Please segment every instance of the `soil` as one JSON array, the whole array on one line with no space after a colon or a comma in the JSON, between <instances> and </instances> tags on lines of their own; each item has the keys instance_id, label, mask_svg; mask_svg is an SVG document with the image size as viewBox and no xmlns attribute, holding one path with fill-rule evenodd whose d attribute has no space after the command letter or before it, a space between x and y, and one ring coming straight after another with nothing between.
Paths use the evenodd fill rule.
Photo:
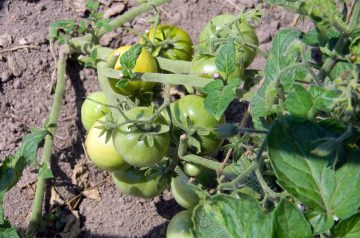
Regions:
<instances>
[{"instance_id":1,"label":"soil","mask_svg":"<svg viewBox=\"0 0 360 238\"><path fill-rule=\"evenodd\" d=\"M47 232L38 236L45 237L75 237L79 235L83 237L164 237L169 219L181 209L172 198L169 191L151 200L138 199L121 194L112 183L108 173L96 169L88 160L83 149L85 133L80 121L80 108L85 97L91 92L99 90L94 70L84 68L71 61L67 68L68 78L53 153L52 167L55 176L46 192L46 201L45 212L54 216L47 215ZM57 19L70 18L81 18L85 15L82 9L83 0L0 0L0 151L0 158L13 154L19 146L23 135L33 127L42 127L52 105L52 88L55 82L53 74L55 65L47 37L49 23ZM173 0L172 2L161 7L164 22L179 25L189 32L195 42L201 29L211 17L223 13L234 13L242 9L251 9L262 1L250 0ZM7 193L5 200L5 215L20 232L26 229L33 200L37 171L30 167L25 170L21 181ZM287 27L293 23L294 15L282 9L262 4L265 13L257 31L261 48L266 50L270 49L272 36L278 29ZM115 47L136 42L136 38L122 29L107 35L102 43L108 46ZM116 7L123 12L135 5L135 1L119 0L102 0L101 8L105 10ZM148 27L148 14L144 14L128 25L140 32ZM229 112L230 120L237 120L242 111L234 105ZM263 59L257 58L250 68L262 68L264 63ZM14 49L7 52L2 51L25 45L31 46L26 48ZM298 27L309 27L308 23L298 23ZM77 196L84 190L86 196Z\"/></svg>"}]
</instances>

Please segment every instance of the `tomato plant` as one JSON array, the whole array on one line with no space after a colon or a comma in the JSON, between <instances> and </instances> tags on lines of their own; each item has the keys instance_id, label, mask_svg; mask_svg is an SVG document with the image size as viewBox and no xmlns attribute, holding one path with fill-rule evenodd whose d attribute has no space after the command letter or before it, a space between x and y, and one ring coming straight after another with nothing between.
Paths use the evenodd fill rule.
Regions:
<instances>
[{"instance_id":1,"label":"tomato plant","mask_svg":"<svg viewBox=\"0 0 360 238\"><path fill-rule=\"evenodd\" d=\"M89 130L97 120L104 116L110 110L103 104L106 104L105 95L100 91L98 92L94 92L89 95L82 105L81 110L81 120L83 125L86 130Z\"/></svg>"},{"instance_id":2,"label":"tomato plant","mask_svg":"<svg viewBox=\"0 0 360 238\"><path fill-rule=\"evenodd\" d=\"M175 60L184 60L189 61L192 59L193 49L193 44L191 39L187 32L181 28L177 26L169 25L158 25L156 28L156 34L153 26L149 31L148 36L149 44L145 44L145 47L152 51L154 56L159 56Z\"/></svg>"},{"instance_id":3,"label":"tomato plant","mask_svg":"<svg viewBox=\"0 0 360 238\"><path fill-rule=\"evenodd\" d=\"M92 162L98 167L102 169L112 171L129 167L129 166L119 154L115 150L113 142L110 140L106 142L106 134L101 135L101 129L97 128L101 126L100 121L105 121L105 115L96 122L94 124L89 131L86 137L85 144L86 150L89 157Z\"/></svg>"},{"instance_id":4,"label":"tomato plant","mask_svg":"<svg viewBox=\"0 0 360 238\"><path fill-rule=\"evenodd\" d=\"M154 8L167 0L153 0L151 4L146 3L129 14L125 14L110 22L97 12L99 5L93 2L88 3L89 21L62 20L52 24L50 38L61 44L57 69L58 75L53 106L49 121L43 129L33 131L25 137L19 152L6 158L0 166L0 201L2 206L4 194L15 185L26 165L35 164L40 172L28 236L33 236L41 223L45 181L53 177L50 166L51 151L59 113L60 101L64 94L66 61L73 55L86 66L96 68L99 83L105 99L93 100L105 102L108 107L108 116L100 128L96 122L90 130L85 143L91 160L102 169L113 170L113 181L122 192L139 197L150 198L160 194L171 181L171 190L176 201L187 210L179 213L169 222L167 237L204 237L208 238L257 237L360 237L360 192L360 145L360 89L359 73L360 41L360 1L306 0L298 1L268 0L269 3L284 6L312 22L315 29L303 32L295 28L281 30L274 35L270 49L266 52L260 49L253 25L259 21L260 13L259 7L235 16L223 15L213 18L202 31L197 49L197 57L192 63L181 60L191 53L179 28L161 25L158 11L153 25L160 30L148 35L154 45L174 43L173 49L159 48L152 53L159 57L155 58L139 44L118 50L120 57L111 49L97 44L102 36L137 15ZM265 58L265 67L261 70L247 70L259 79L248 85L238 71L246 68L255 57L255 53ZM161 99L153 100L150 107L140 107L138 97L151 91L154 84L163 85ZM239 118L231 118L227 124L224 115L232 101L240 101L244 107ZM8 223L0 211L0 236L17 237L16 230ZM188 95L172 101L171 86L186 85ZM41 161L36 161L37 149L45 137L44 152ZM100 114L86 116L88 126ZM195 95L193 88L199 89L204 96ZM313 51L320 52L321 60L314 57ZM197 59L201 59L205 62L195 68ZM187 51L176 51L185 46ZM182 169L192 177L189 179ZM94 109L96 104L89 104Z\"/></svg>"},{"instance_id":5,"label":"tomato plant","mask_svg":"<svg viewBox=\"0 0 360 238\"><path fill-rule=\"evenodd\" d=\"M115 131L113 138L113 142L116 150L123 159L128 163L136 167L150 167L156 164L164 157L168 150L170 139L169 132L158 132L159 128L157 127L146 130L140 126L125 124ZM153 111L151 108L143 107L136 107L126 112L126 116L131 120L144 120L148 119L153 115ZM159 125L165 125L166 123L165 119L160 115L153 121Z\"/></svg>"},{"instance_id":6,"label":"tomato plant","mask_svg":"<svg viewBox=\"0 0 360 238\"><path fill-rule=\"evenodd\" d=\"M192 232L192 228L191 213L190 211L181 211L172 218L168 226L166 233L166 237L169 238L177 238L181 237L182 238L193 238L195 237Z\"/></svg>"},{"instance_id":7,"label":"tomato plant","mask_svg":"<svg viewBox=\"0 0 360 238\"><path fill-rule=\"evenodd\" d=\"M170 179L167 175L161 174L161 171L151 171L150 173L146 173L146 170L139 170L133 167L123 170L119 170L112 173L112 177L115 184L120 191L126 194L138 197L147 198L151 198L156 196L162 192L169 184Z\"/></svg>"},{"instance_id":8,"label":"tomato plant","mask_svg":"<svg viewBox=\"0 0 360 238\"><path fill-rule=\"evenodd\" d=\"M109 81L110 85L115 92L127 96L138 93L142 93L151 91L156 84L152 82L134 81L130 81L125 85L121 86L117 85L117 80L110 78ZM139 56L136 60L136 63L133 69L132 68L133 72L143 73L146 72L157 72L158 68L157 63L155 59L146 49L142 49L142 50ZM121 56L131 48L131 46L122 46L114 51L113 54L119 57L115 64L114 69L119 70L124 69L120 62Z\"/></svg>"}]
</instances>

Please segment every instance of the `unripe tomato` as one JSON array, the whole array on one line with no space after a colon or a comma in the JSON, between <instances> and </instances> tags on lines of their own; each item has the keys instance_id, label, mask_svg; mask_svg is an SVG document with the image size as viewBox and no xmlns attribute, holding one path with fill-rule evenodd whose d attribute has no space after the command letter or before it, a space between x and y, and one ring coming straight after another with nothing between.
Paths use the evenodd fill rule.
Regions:
<instances>
[{"instance_id":1,"label":"unripe tomato","mask_svg":"<svg viewBox=\"0 0 360 238\"><path fill-rule=\"evenodd\" d=\"M96 127L102 126L99 122L95 122L89 131L85 141L85 145L87 153L91 161L98 167L105 170L112 171L129 167L129 166L123 159L116 151L113 144L113 140L109 140L106 144L106 135L99 136L102 131ZM100 117L99 121L104 121L106 120L105 116L101 118Z\"/></svg>"},{"instance_id":2,"label":"unripe tomato","mask_svg":"<svg viewBox=\"0 0 360 238\"><path fill-rule=\"evenodd\" d=\"M218 15L211 19L209 23L205 26L200 34L199 39L199 44L205 48L209 38L216 38L216 37L211 30L211 21L215 25L216 31L231 23L235 21L237 17L233 15ZM231 34L238 36L243 36L246 41L251 44L258 46L259 43L254 27L247 22L238 20L236 23L230 26ZM257 53L249 47L242 44L236 44L236 49L238 54L244 61L244 66L246 67L251 64ZM230 33L226 32L220 33L220 37L228 37ZM238 29L241 29L239 34Z\"/></svg>"},{"instance_id":3,"label":"unripe tomato","mask_svg":"<svg viewBox=\"0 0 360 238\"><path fill-rule=\"evenodd\" d=\"M195 238L192 231L193 223L191 217L192 213L190 211L186 210L178 213L172 218L167 228L166 237L167 238Z\"/></svg>"},{"instance_id":4,"label":"unripe tomato","mask_svg":"<svg viewBox=\"0 0 360 238\"><path fill-rule=\"evenodd\" d=\"M193 44L191 39L187 32L181 28L176 26L166 25L159 25L156 29L155 39L154 36L154 28L151 28L148 35L149 39L155 46L160 47L154 49L153 56L159 56L170 59L175 60L182 60L189 61L192 59L193 49Z\"/></svg>"},{"instance_id":5,"label":"unripe tomato","mask_svg":"<svg viewBox=\"0 0 360 238\"><path fill-rule=\"evenodd\" d=\"M113 135L113 140L116 151L120 154L127 163L136 167L150 167L154 165L160 161L165 155L167 153L170 141L170 133L166 132L161 134L153 134L153 145L149 144L149 141L144 138L141 138L145 131L134 126L130 126L129 124L125 124L118 129ZM150 118L153 114L153 109L148 107L137 107L125 112L127 117L131 120L146 120ZM156 124L161 124L166 125L166 121L162 115L159 115L154 122ZM123 121L119 121L120 124Z\"/></svg>"},{"instance_id":6,"label":"unripe tomato","mask_svg":"<svg viewBox=\"0 0 360 238\"><path fill-rule=\"evenodd\" d=\"M197 56L193 59L190 70L190 74L195 76L207 78L212 78L217 77L218 74L219 76L219 72L217 69L215 62L216 57L206 56ZM236 64L235 70L234 72L230 74L229 78L243 78L244 76L244 68L243 64L238 63L240 64Z\"/></svg>"},{"instance_id":7,"label":"unripe tomato","mask_svg":"<svg viewBox=\"0 0 360 238\"><path fill-rule=\"evenodd\" d=\"M177 121L184 125L188 124L187 123L187 117L189 118L192 125L210 129L210 135L196 135L196 137L199 141L201 146L201 153L199 154L205 155L211 153L215 151L220 147L224 140L218 138L216 132L215 134L214 128L220 124L225 123L225 118L223 115L220 120L216 120L216 118L207 112L204 106L204 99L202 96L194 95L187 95L178 100L170 104L172 119ZM185 132L180 129L174 126L174 134L178 137Z\"/></svg>"},{"instance_id":8,"label":"unripe tomato","mask_svg":"<svg viewBox=\"0 0 360 238\"><path fill-rule=\"evenodd\" d=\"M176 171L178 172L178 176L174 178L172 178L171 183L171 191L174 197L174 198L179 205L187 209L191 209L196 206L199 202L199 198L197 194L193 191L191 187L188 183L189 178L179 169Z\"/></svg>"},{"instance_id":9,"label":"unripe tomato","mask_svg":"<svg viewBox=\"0 0 360 238\"><path fill-rule=\"evenodd\" d=\"M99 91L100 92L94 92L89 95L82 105L81 110L81 120L83 125L86 130L88 130L92 127L94 123L108 112L109 112L109 108L106 107L101 104L106 104L105 94L104 96L103 92ZM88 100L91 99L95 101Z\"/></svg>"},{"instance_id":10,"label":"unripe tomato","mask_svg":"<svg viewBox=\"0 0 360 238\"><path fill-rule=\"evenodd\" d=\"M151 82L137 81L129 81L127 85L123 87L116 87L117 80L110 78L109 81L110 85L114 91L120 94L127 96L132 95L137 93L148 92L152 90L156 83ZM155 59L147 50L143 48L141 53L138 58L135 66L132 71L140 73L153 72L158 72L158 68L157 63ZM115 64L114 69L119 70L123 69L120 63L120 58L122 54L123 54L131 48L131 46L123 46L114 51L113 55L119 55L119 57Z\"/></svg>"},{"instance_id":11,"label":"unripe tomato","mask_svg":"<svg viewBox=\"0 0 360 238\"><path fill-rule=\"evenodd\" d=\"M204 168L203 166L196 164L188 162L186 162L184 166L184 171L188 176L195 177L201 174L201 173Z\"/></svg>"},{"instance_id":12,"label":"unripe tomato","mask_svg":"<svg viewBox=\"0 0 360 238\"><path fill-rule=\"evenodd\" d=\"M169 185L170 179L167 175L163 175L159 173L159 171L150 172L149 174L145 174L146 170L139 170L132 167L124 170L119 170L112 173L112 178L115 184L120 191L126 194L131 195L136 197L147 198L152 198L158 195Z\"/></svg>"}]
</instances>

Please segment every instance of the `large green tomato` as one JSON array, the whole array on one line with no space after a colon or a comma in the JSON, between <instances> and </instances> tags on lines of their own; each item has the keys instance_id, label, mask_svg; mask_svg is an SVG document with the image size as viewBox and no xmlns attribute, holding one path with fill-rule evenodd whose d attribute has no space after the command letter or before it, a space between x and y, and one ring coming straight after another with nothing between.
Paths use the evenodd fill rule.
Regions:
<instances>
[{"instance_id":1,"label":"large green tomato","mask_svg":"<svg viewBox=\"0 0 360 238\"><path fill-rule=\"evenodd\" d=\"M157 134L153 134L153 143L151 144L149 139L143 137L143 133L150 133L131 124L125 124L118 129L113 135L113 140L116 151L120 154L127 163L136 167L151 167L159 162L164 157L168 150L170 139L170 133L168 132ZM136 107L124 113L131 120L148 120L153 114L153 109L149 107ZM166 121L162 115L159 115L153 124L159 124L166 125ZM122 123L121 119L118 123Z\"/></svg>"},{"instance_id":2,"label":"large green tomato","mask_svg":"<svg viewBox=\"0 0 360 238\"><path fill-rule=\"evenodd\" d=\"M216 118L207 112L204 106L204 99L202 96L194 95L187 95L176 101L171 103L170 107L171 111L172 119L175 120L183 125L187 125L187 116L190 120L192 126L196 126L210 129L210 135L196 135L195 137L199 140L201 147L201 153L199 154L205 155L211 153L215 151L220 147L224 140L218 138L214 130L216 126L225 123L225 117L223 116L220 120L216 120ZM174 126L174 134L178 137L185 132L180 129Z\"/></svg>"},{"instance_id":3,"label":"large green tomato","mask_svg":"<svg viewBox=\"0 0 360 238\"><path fill-rule=\"evenodd\" d=\"M242 37L249 43L256 46L259 44L258 39L254 27L250 25L247 21L241 21L239 20L230 26L231 32L230 34L226 31L220 33L220 37L227 37L231 34L236 35ZM205 27L200 34L199 38L200 46L207 47L210 38L216 38L211 29L211 21L215 26L216 30L223 28L236 20L237 16L231 15L220 15L211 19L209 23ZM256 55L255 51L249 47L242 44L236 44L237 55L241 57L242 60L244 60L244 66L246 67L251 64ZM239 34L238 29L241 29Z\"/></svg>"},{"instance_id":4,"label":"large green tomato","mask_svg":"<svg viewBox=\"0 0 360 238\"><path fill-rule=\"evenodd\" d=\"M94 123L108 112L109 112L109 108L106 107L101 104L106 104L105 94L104 96L103 92L99 91L100 92L94 92L89 95L82 105L81 110L81 120L83 125L86 130L88 130L92 127ZM91 100L88 99L93 99Z\"/></svg>"},{"instance_id":5,"label":"large green tomato","mask_svg":"<svg viewBox=\"0 0 360 238\"><path fill-rule=\"evenodd\" d=\"M192 214L190 211L186 210L178 213L172 218L167 228L166 237L167 238L195 238L192 231L193 223L191 219Z\"/></svg>"},{"instance_id":6,"label":"large green tomato","mask_svg":"<svg viewBox=\"0 0 360 238\"><path fill-rule=\"evenodd\" d=\"M118 93L126 96L133 95L139 93L147 92L151 91L156 84L152 82L136 81L129 81L127 85L123 87L116 87L116 79L109 78L110 85L114 91ZM158 68L157 63L155 59L147 50L143 48L141 53L138 58L135 66L132 71L140 73L153 72L158 72ZM122 54L123 54L131 48L131 46L124 46L115 50L113 54L119 57L115 64L114 69L119 70L123 69L120 63L120 58Z\"/></svg>"},{"instance_id":7,"label":"large green tomato","mask_svg":"<svg viewBox=\"0 0 360 238\"><path fill-rule=\"evenodd\" d=\"M190 70L190 74L195 76L207 78L215 78L213 77L219 74L215 62L216 57L206 56L197 56L193 58ZM244 76L244 66L241 64L237 64L234 72L230 74L230 78L243 78Z\"/></svg>"},{"instance_id":8,"label":"large green tomato","mask_svg":"<svg viewBox=\"0 0 360 238\"><path fill-rule=\"evenodd\" d=\"M109 140L106 144L106 134L100 136L101 129L95 128L101 125L97 120L94 124L89 131L85 141L85 145L87 153L91 161L98 167L105 170L112 171L129 167L129 166L123 159L116 151L113 144L113 140ZM99 121L104 121L106 120L105 116L101 118L100 117Z\"/></svg>"},{"instance_id":9,"label":"large green tomato","mask_svg":"<svg viewBox=\"0 0 360 238\"><path fill-rule=\"evenodd\" d=\"M151 28L148 35L150 41L155 47L153 54L155 56L159 56L170 59L175 60L182 60L189 61L192 59L193 49L193 44L191 39L187 32L180 28L180 27L168 25L159 25L156 29L156 33L154 38L154 28Z\"/></svg>"},{"instance_id":10,"label":"large green tomato","mask_svg":"<svg viewBox=\"0 0 360 238\"><path fill-rule=\"evenodd\" d=\"M152 170L149 174L145 174L147 170L139 170L133 167L123 170L119 170L112 173L112 177L115 184L120 191L126 194L138 197L145 198L152 198L160 194L168 185L170 181L170 177L166 175L162 175L159 171L154 171Z\"/></svg>"},{"instance_id":11,"label":"large green tomato","mask_svg":"<svg viewBox=\"0 0 360 238\"><path fill-rule=\"evenodd\" d=\"M174 178L172 178L171 185L171 191L174 197L174 198L179 205L187 209L191 209L196 206L199 202L199 198L197 194L193 191L191 187L188 183L189 178L179 169L177 170L178 176Z\"/></svg>"}]
</instances>

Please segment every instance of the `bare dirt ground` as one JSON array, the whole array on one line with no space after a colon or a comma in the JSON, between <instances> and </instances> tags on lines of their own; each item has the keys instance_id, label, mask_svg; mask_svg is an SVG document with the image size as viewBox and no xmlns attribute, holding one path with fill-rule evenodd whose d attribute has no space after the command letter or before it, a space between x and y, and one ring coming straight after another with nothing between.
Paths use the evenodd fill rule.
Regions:
<instances>
[{"instance_id":1,"label":"bare dirt ground","mask_svg":"<svg viewBox=\"0 0 360 238\"><path fill-rule=\"evenodd\" d=\"M121 194L112 183L108 173L99 170L92 166L84 153L82 143L85 137L85 132L79 119L82 102L89 93L99 89L94 70L88 69L71 62L68 67L68 77L66 91L55 141L52 166L56 178L50 183L56 190L48 188L46 198L47 205L45 209L47 216L47 233L41 237L74 237L79 234L83 237L164 237L169 219L180 210L168 191L153 200L138 199ZM13 154L20 144L21 138L31 127L41 127L49 113L52 102L51 89L55 81L53 75L55 64L47 38L49 22L59 19L84 17L83 0L0 0L0 158ZM172 2L161 7L164 22L179 25L189 32L195 43L202 28L211 17L223 13L234 13L242 9L250 9L262 1L254 0L173 0ZM27 168L19 184L8 193L5 200L5 215L20 231L26 229L33 200L36 177L36 171L32 168ZM271 40L276 31L292 24L294 15L279 8L275 8L262 4L265 14L257 30L261 46L265 50L269 49ZM121 29L108 35L102 43L115 48L124 44L134 43L139 39ZM135 5L135 1L119 0L102 0L101 8L105 10L116 7L119 13L123 12ZM141 32L148 27L148 14L144 14L128 25ZM252 68L261 68L265 62L259 58L253 63ZM25 44L26 48L14 48ZM85 196L78 195L85 190ZM299 23L300 27L304 27L304 23Z\"/></svg>"}]
</instances>

